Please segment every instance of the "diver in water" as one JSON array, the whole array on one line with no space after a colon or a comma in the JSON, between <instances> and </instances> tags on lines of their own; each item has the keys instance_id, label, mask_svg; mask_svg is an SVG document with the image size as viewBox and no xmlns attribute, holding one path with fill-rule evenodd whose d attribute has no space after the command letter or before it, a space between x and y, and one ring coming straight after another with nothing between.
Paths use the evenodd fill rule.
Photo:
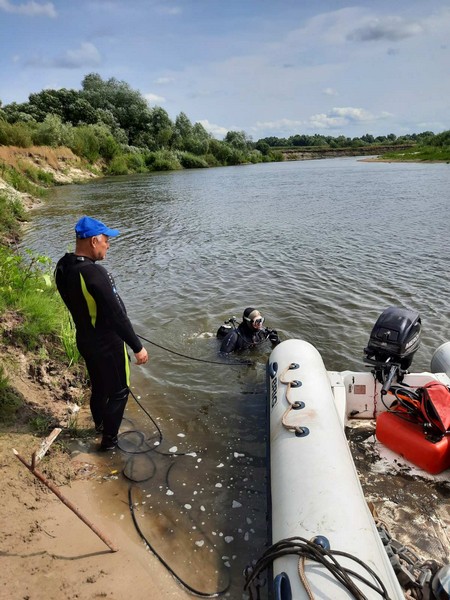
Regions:
<instances>
[{"instance_id":1,"label":"diver in water","mask_svg":"<svg viewBox=\"0 0 450 600\"><path fill-rule=\"evenodd\" d=\"M239 326L227 329L224 325L220 327L217 333L217 338L223 338L220 347L220 352L227 354L232 352L250 349L260 345L268 339L274 348L280 341L277 332L269 329L263 326L264 318L256 308L249 307L244 310L243 319ZM231 320L234 326L234 319Z\"/></svg>"}]
</instances>

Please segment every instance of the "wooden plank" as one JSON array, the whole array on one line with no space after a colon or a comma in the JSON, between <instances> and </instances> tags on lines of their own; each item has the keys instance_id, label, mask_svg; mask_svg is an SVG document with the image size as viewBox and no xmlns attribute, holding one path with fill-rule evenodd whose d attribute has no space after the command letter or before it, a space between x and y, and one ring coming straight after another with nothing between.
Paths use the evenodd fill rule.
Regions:
<instances>
[{"instance_id":1,"label":"wooden plank","mask_svg":"<svg viewBox=\"0 0 450 600\"><path fill-rule=\"evenodd\" d=\"M35 451L32 455L32 464L31 464L33 471L37 464L43 457L62 430L61 428L55 428L48 437L43 440L39 449Z\"/></svg>"}]
</instances>

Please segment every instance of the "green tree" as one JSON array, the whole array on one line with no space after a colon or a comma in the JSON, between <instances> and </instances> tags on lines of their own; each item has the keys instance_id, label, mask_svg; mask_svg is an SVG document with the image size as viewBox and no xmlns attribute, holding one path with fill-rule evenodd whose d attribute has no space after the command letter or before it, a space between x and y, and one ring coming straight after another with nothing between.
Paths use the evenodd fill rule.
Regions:
<instances>
[{"instance_id":1,"label":"green tree","mask_svg":"<svg viewBox=\"0 0 450 600\"><path fill-rule=\"evenodd\" d=\"M262 155L267 156L270 152L270 147L268 143L264 141L258 141L255 146L256 149L260 151Z\"/></svg>"},{"instance_id":2,"label":"green tree","mask_svg":"<svg viewBox=\"0 0 450 600\"><path fill-rule=\"evenodd\" d=\"M230 145L225 142L217 140L213 138L209 143L209 153L213 155L218 162L223 165L227 164L228 159L231 154L233 149Z\"/></svg>"},{"instance_id":3,"label":"green tree","mask_svg":"<svg viewBox=\"0 0 450 600\"><path fill-rule=\"evenodd\" d=\"M185 142L191 137L193 128L191 122L185 113L181 112L176 118L174 123L172 143L173 148L181 150L185 148Z\"/></svg>"},{"instance_id":4,"label":"green tree","mask_svg":"<svg viewBox=\"0 0 450 600\"><path fill-rule=\"evenodd\" d=\"M9 123L25 122L29 122L38 121L37 116L35 112L35 108L30 106L28 103L23 103L19 104L14 102L2 108L4 116Z\"/></svg>"},{"instance_id":5,"label":"green tree","mask_svg":"<svg viewBox=\"0 0 450 600\"><path fill-rule=\"evenodd\" d=\"M433 146L443 147L446 148L450 147L450 130L447 130L430 138L430 142L431 142Z\"/></svg>"},{"instance_id":6,"label":"green tree","mask_svg":"<svg viewBox=\"0 0 450 600\"><path fill-rule=\"evenodd\" d=\"M98 74L92 73L83 78L81 95L95 110L100 109L110 111L118 125L126 133L129 144L134 145L136 140L141 133L147 130L151 120L151 112L147 102L140 92L131 88L126 82L120 81L114 78L104 81Z\"/></svg>"},{"instance_id":7,"label":"green tree","mask_svg":"<svg viewBox=\"0 0 450 600\"><path fill-rule=\"evenodd\" d=\"M200 123L195 123L191 131L191 135L186 138L184 142L184 148L189 152L196 155L205 155L208 153L210 140L212 137Z\"/></svg>"},{"instance_id":8,"label":"green tree","mask_svg":"<svg viewBox=\"0 0 450 600\"><path fill-rule=\"evenodd\" d=\"M361 138L360 139L368 144L370 144L374 143L375 139L373 135L366 133L365 135L361 136Z\"/></svg>"},{"instance_id":9,"label":"green tree","mask_svg":"<svg viewBox=\"0 0 450 600\"><path fill-rule=\"evenodd\" d=\"M156 145L156 149L168 149L174 133L174 125L166 111L160 107L153 107L150 112L150 116L147 130Z\"/></svg>"},{"instance_id":10,"label":"green tree","mask_svg":"<svg viewBox=\"0 0 450 600\"><path fill-rule=\"evenodd\" d=\"M247 150L252 144L251 138L247 136L247 134L243 131L228 131L225 137L224 141L228 143L236 149L243 151Z\"/></svg>"}]
</instances>

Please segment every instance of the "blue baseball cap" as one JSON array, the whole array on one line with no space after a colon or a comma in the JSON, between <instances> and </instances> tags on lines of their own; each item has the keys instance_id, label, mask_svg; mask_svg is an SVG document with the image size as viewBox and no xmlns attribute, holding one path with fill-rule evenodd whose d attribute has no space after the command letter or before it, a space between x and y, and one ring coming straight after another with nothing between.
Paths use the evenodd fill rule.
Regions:
<instances>
[{"instance_id":1,"label":"blue baseball cap","mask_svg":"<svg viewBox=\"0 0 450 600\"><path fill-rule=\"evenodd\" d=\"M84 216L78 220L75 226L76 237L79 239L84 239L92 237L98 235L103 234L110 237L114 237L119 235L119 231L115 229L108 228L105 224L100 221L95 219L88 216Z\"/></svg>"}]
</instances>

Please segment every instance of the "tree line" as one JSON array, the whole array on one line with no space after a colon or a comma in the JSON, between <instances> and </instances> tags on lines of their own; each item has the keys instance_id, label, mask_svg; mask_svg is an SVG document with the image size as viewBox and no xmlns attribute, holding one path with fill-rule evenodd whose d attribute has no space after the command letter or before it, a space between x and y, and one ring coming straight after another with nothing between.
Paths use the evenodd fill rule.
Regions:
<instances>
[{"instance_id":1,"label":"tree line","mask_svg":"<svg viewBox=\"0 0 450 600\"><path fill-rule=\"evenodd\" d=\"M257 143L257 148L264 144L271 148L288 149L303 148L307 149L328 148L332 149L339 148L360 148L370 146L402 145L407 144L428 143L432 141L435 135L432 131L426 131L421 133L407 134L398 137L392 133L385 135L376 136L367 133L359 137L352 138L342 135L335 137L327 135L313 134L314 135L301 134L297 134L284 138L280 138L273 136L262 138Z\"/></svg>"},{"instance_id":2,"label":"tree line","mask_svg":"<svg viewBox=\"0 0 450 600\"><path fill-rule=\"evenodd\" d=\"M132 89L127 83L113 78L104 81L98 74L92 73L83 78L81 90L48 89L30 95L28 102L0 106L0 145L13 145L24 147L33 145L66 146L91 163L103 159L107 165L107 172L114 174L152 170L166 170L264 162L283 159L279 150L260 152L244 131L229 131L223 141L216 140L200 123L192 123L185 113L181 112L173 122L166 110L158 106L151 107L140 92Z\"/></svg>"},{"instance_id":3,"label":"tree line","mask_svg":"<svg viewBox=\"0 0 450 600\"><path fill-rule=\"evenodd\" d=\"M290 148L354 148L373 145L431 144L440 137L429 131L418 134L377 136L369 134L357 137L296 134L287 138L265 137L255 142L243 131L228 131L223 140L217 140L199 123L192 123L183 111L173 121L164 109L158 106L150 107L144 96L125 82L112 78L104 80L97 73L90 73L82 80L81 90L61 89L47 89L29 96L28 102L0 105L0 144L27 147L32 145L67 146L76 154L92 164L102 159L107 173L116 174L154 170L165 170L241 164L283 160L283 150Z\"/></svg>"}]
</instances>

